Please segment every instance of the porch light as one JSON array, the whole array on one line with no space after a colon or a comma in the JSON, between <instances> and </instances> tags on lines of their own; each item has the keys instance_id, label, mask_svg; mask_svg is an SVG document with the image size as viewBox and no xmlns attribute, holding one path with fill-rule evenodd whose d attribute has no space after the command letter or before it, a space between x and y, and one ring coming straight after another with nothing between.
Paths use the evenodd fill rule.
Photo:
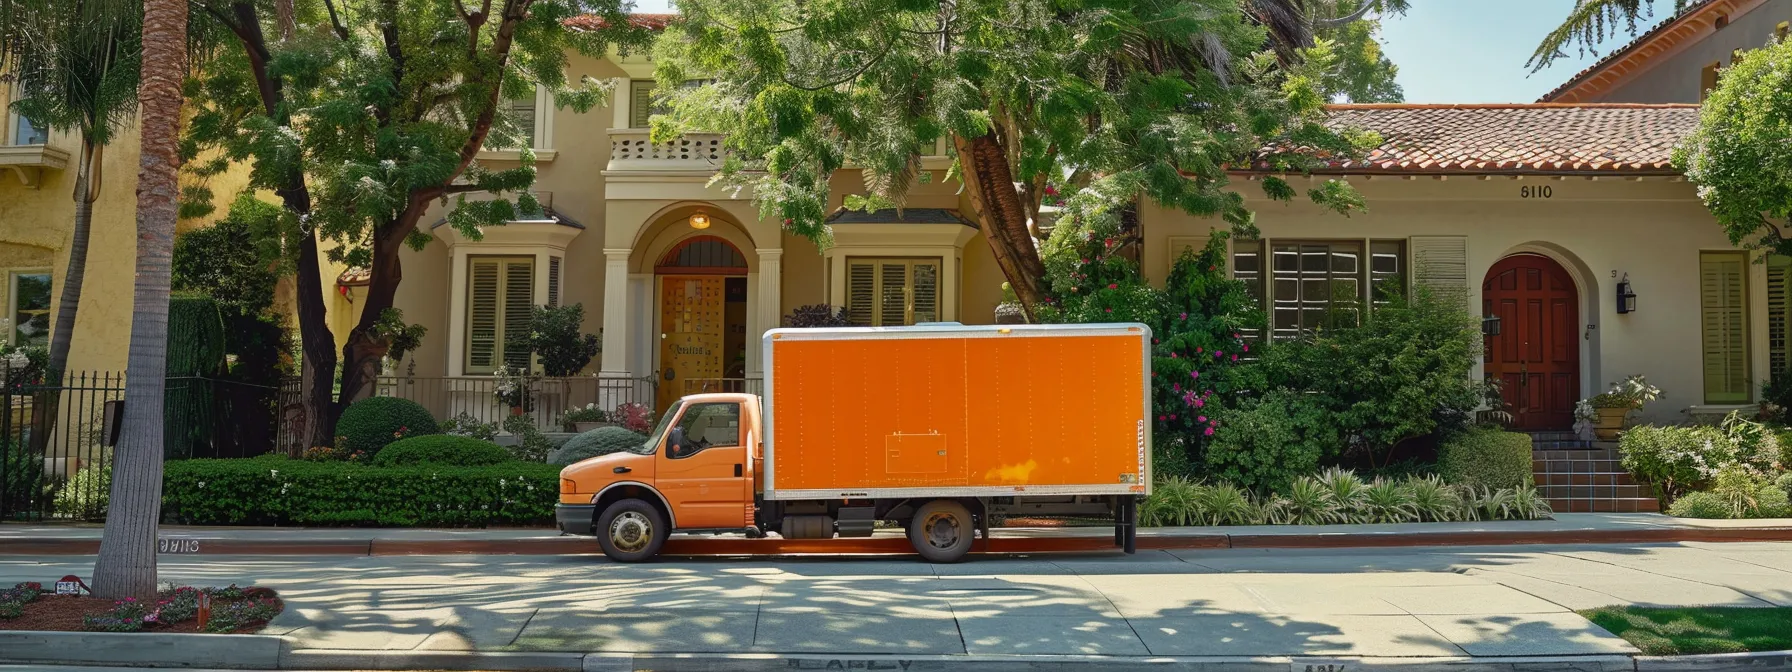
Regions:
<instances>
[{"instance_id":1,"label":"porch light","mask_svg":"<svg viewBox=\"0 0 1792 672\"><path fill-rule=\"evenodd\" d=\"M1637 297L1626 274L1617 285L1617 313L1626 314L1634 312L1636 308Z\"/></svg>"},{"instance_id":2,"label":"porch light","mask_svg":"<svg viewBox=\"0 0 1792 672\"><path fill-rule=\"evenodd\" d=\"M1488 315L1483 317L1481 328L1484 336L1499 336L1501 333L1501 325L1502 319L1497 315Z\"/></svg>"},{"instance_id":3,"label":"porch light","mask_svg":"<svg viewBox=\"0 0 1792 672\"><path fill-rule=\"evenodd\" d=\"M692 229L701 230L709 228L710 224L710 219L706 212L702 211L697 211L690 216L689 223Z\"/></svg>"}]
</instances>

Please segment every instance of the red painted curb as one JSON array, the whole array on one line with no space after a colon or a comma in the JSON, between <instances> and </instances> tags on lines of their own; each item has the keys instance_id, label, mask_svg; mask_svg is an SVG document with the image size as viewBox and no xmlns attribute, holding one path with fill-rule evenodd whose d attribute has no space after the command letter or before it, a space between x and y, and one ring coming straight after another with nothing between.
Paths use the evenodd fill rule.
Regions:
<instances>
[{"instance_id":1,"label":"red painted curb","mask_svg":"<svg viewBox=\"0 0 1792 672\"><path fill-rule=\"evenodd\" d=\"M1696 542L1792 541L1792 529L1734 528L1686 528L1678 529L1437 532L1374 534L1208 534L1181 536L1140 536L1136 543L1141 550L1171 550L1235 548L1371 548L1549 544L1615 544ZM164 555L204 554L321 555L365 556L483 554L572 555L601 553L592 538L567 536L504 540L318 540L226 539L174 534L168 537L197 543L174 545L185 550ZM735 537L677 537L667 541L662 553L674 556L823 555L904 555L913 553L906 539L895 537L814 540L750 539ZM975 552L998 554L1101 552L1116 550L1109 537L1059 537L997 538L977 543ZM98 539L16 538L0 540L0 555L91 555L98 552Z\"/></svg>"}]
</instances>

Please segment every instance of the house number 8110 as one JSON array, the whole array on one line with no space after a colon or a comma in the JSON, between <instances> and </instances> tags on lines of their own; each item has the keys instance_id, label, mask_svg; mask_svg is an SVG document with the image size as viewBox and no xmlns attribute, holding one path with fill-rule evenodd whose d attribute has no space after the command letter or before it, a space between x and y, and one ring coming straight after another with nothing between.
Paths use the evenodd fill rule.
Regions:
<instances>
[{"instance_id":1,"label":"house number 8110","mask_svg":"<svg viewBox=\"0 0 1792 672\"><path fill-rule=\"evenodd\" d=\"M1550 199L1553 195L1553 190L1551 186L1545 185L1537 186L1522 186L1520 189L1520 197L1527 199Z\"/></svg>"}]
</instances>

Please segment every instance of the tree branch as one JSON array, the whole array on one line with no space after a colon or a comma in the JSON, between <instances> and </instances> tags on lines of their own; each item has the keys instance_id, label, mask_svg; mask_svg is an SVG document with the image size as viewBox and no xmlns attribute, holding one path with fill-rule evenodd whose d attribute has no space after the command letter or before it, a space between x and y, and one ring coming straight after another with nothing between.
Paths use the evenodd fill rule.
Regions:
<instances>
[{"instance_id":1,"label":"tree branch","mask_svg":"<svg viewBox=\"0 0 1792 672\"><path fill-rule=\"evenodd\" d=\"M889 40L882 53L866 62L856 70L844 77L831 82L812 87L802 85L784 78L784 83L798 89L808 91L818 91L828 89L850 81L865 73L871 67L881 62L893 49L895 40Z\"/></svg>"},{"instance_id":2,"label":"tree branch","mask_svg":"<svg viewBox=\"0 0 1792 672\"><path fill-rule=\"evenodd\" d=\"M1371 0L1363 0L1362 5L1350 14L1332 19L1315 19L1312 26L1316 29L1325 29L1341 27L1366 16L1371 10L1374 4Z\"/></svg>"},{"instance_id":3,"label":"tree branch","mask_svg":"<svg viewBox=\"0 0 1792 672\"><path fill-rule=\"evenodd\" d=\"M322 0L328 12L333 30L340 40L347 42L350 38L348 31L341 20L332 0Z\"/></svg>"}]
</instances>

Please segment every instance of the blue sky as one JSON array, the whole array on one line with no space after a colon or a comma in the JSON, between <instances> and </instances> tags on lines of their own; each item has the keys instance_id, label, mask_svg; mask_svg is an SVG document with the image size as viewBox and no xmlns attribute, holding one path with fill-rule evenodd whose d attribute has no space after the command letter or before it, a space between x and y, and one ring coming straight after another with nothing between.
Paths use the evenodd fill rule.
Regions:
<instances>
[{"instance_id":1,"label":"blue sky","mask_svg":"<svg viewBox=\"0 0 1792 672\"><path fill-rule=\"evenodd\" d=\"M1596 59L1569 51L1569 57L1534 75L1523 66L1539 41L1567 15L1575 0L1412 0L1408 15L1384 21L1383 40L1387 54L1399 68L1398 78L1409 102L1438 103L1532 102ZM669 12L670 0L637 0L639 12ZM1627 32L1609 42L1608 47L1628 42ZM1656 20L1665 19L1666 3L1658 3Z\"/></svg>"}]
</instances>

